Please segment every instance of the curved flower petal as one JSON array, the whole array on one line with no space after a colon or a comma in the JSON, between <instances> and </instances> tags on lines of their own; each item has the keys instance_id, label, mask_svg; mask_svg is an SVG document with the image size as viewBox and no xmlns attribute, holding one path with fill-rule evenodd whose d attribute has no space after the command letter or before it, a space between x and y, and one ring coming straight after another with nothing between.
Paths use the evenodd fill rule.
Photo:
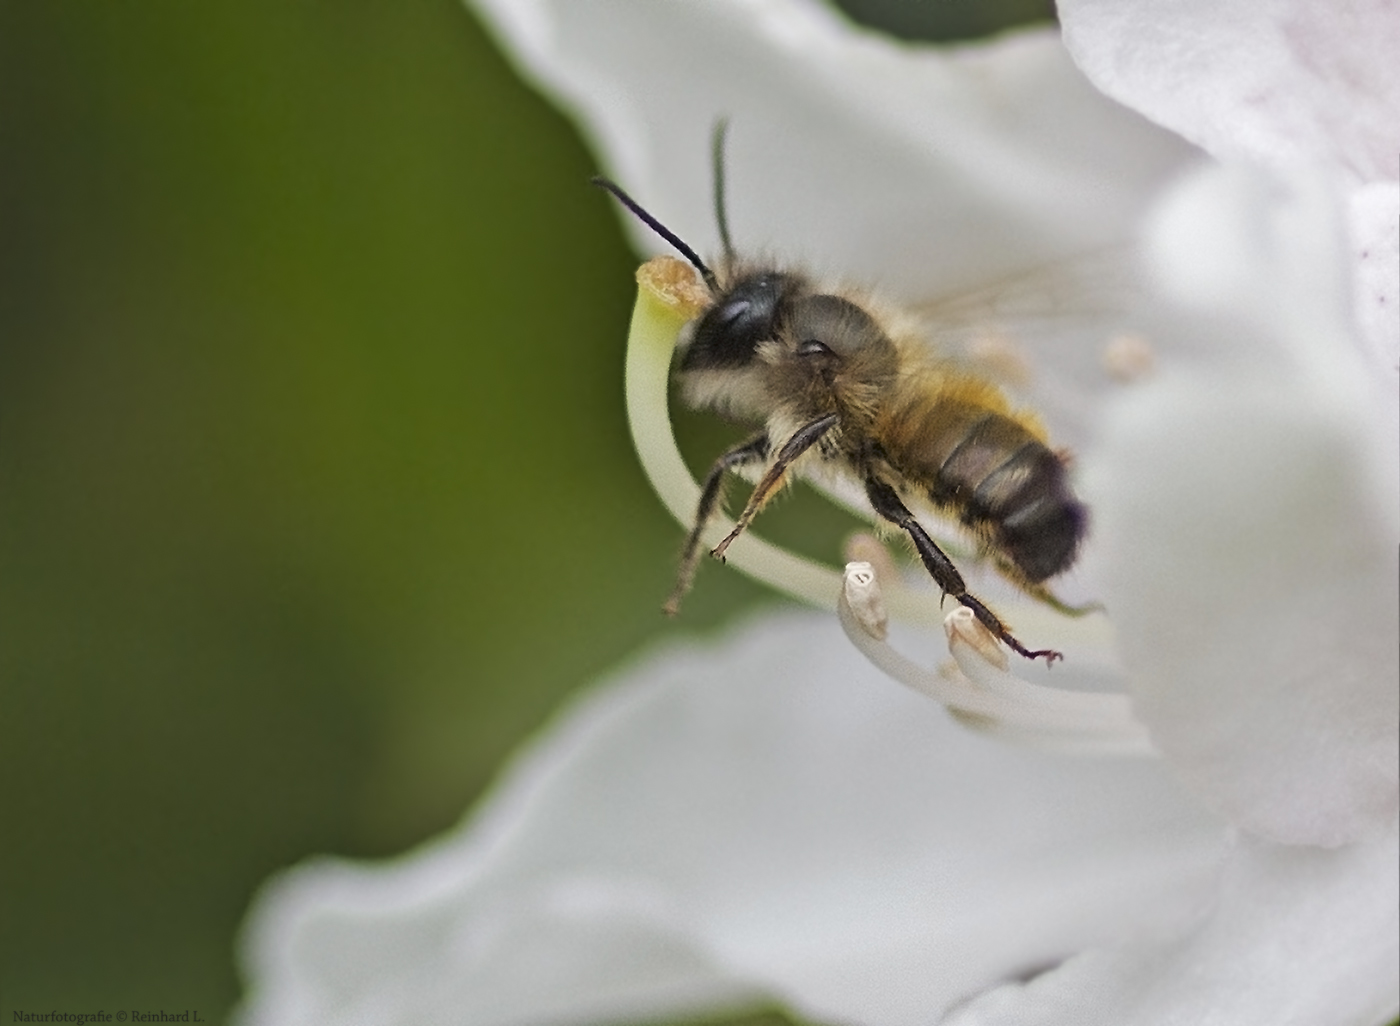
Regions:
<instances>
[{"instance_id":1,"label":"curved flower petal","mask_svg":"<svg viewBox=\"0 0 1400 1026\"><path fill-rule=\"evenodd\" d=\"M1304 0L1244 0L1226 5L1202 0L1063 0L1057 5L1066 44L1080 68L1105 93L1227 162L1244 161L1279 169L1302 164L1322 165L1334 174L1349 198L1357 284L1353 298L1367 339L1381 366L1393 374L1400 366L1400 243L1395 226L1400 209L1396 156L1400 136L1400 18L1389 0L1360 0L1341 7Z\"/></svg>"},{"instance_id":2,"label":"curved flower petal","mask_svg":"<svg viewBox=\"0 0 1400 1026\"><path fill-rule=\"evenodd\" d=\"M949 1026L1114 1026L1233 1026L1240 1023L1268 1023L1280 1026L1368 1026L1391 1021L1400 1011L1400 881L1396 868L1400 849L1394 829L1375 840L1335 850L1282 846L1242 837L1228 860L1214 907L1195 930L1160 942L1085 952L1023 986L1007 986L980 998L950 1020Z\"/></svg>"},{"instance_id":3,"label":"curved flower petal","mask_svg":"<svg viewBox=\"0 0 1400 1026\"><path fill-rule=\"evenodd\" d=\"M1108 597L1133 683L1135 707L1161 750L1210 805L1233 821L1283 842L1334 845L1388 830L1397 815L1400 617L1395 586L1397 571L1396 447L1392 413L1348 340L1339 227L1327 190L1216 168L1191 180L1166 202L1153 232L1157 278L1180 305L1157 325L1160 334L1193 339L1194 352L1183 352L1164 375L1121 403L1107 420L1102 447L1090 457L1101 541L1111 580Z\"/></svg>"},{"instance_id":4,"label":"curved flower petal","mask_svg":"<svg viewBox=\"0 0 1400 1026\"><path fill-rule=\"evenodd\" d=\"M789 261L839 257L839 264L814 269L879 285L897 299L927 300L982 287L1050 260L1123 242L1144 207L1145 199L1191 155L1191 148L1106 99L1087 85L1052 32L1032 32L988 46L918 49L853 29L821 5L795 0L711 0L705 3L636 4L625 0L473 0L527 73L576 116L620 182L663 222L704 253L719 250L711 199L708 134L718 118L729 117L730 222L737 247ZM660 252L659 242L627 219L643 251Z\"/></svg>"},{"instance_id":5,"label":"curved flower petal","mask_svg":"<svg viewBox=\"0 0 1400 1026\"><path fill-rule=\"evenodd\" d=\"M1400 19L1389 0L1355 0L1343 8L1301 0L1246 0L1224 5L1205 0L1063 0L1058 6L1065 42L1080 68L1102 91L1226 161L1241 160L1274 166L1325 161L1353 185L1395 179L1395 144L1400 137Z\"/></svg>"},{"instance_id":6,"label":"curved flower petal","mask_svg":"<svg viewBox=\"0 0 1400 1026\"><path fill-rule=\"evenodd\" d=\"M829 616L790 614L761 621L723 645L672 649L583 701L515 767L482 814L430 849L387 867L325 863L296 870L270 887L253 916L246 947L254 983L245 1023L342 1022L463 1023L590 1022L721 1004L764 993L817 1018L878 1024L923 1024L968 995L1129 931L1179 926L1207 898L1222 849L1223 830L1184 796L1158 762L1071 759L1006 748L957 728L935 705L889 686L866 666Z\"/></svg>"},{"instance_id":7,"label":"curved flower petal","mask_svg":"<svg viewBox=\"0 0 1400 1026\"><path fill-rule=\"evenodd\" d=\"M1354 191L1349 198L1349 221L1355 273L1354 306L1358 323L1376 365L1391 373L1400 372L1400 277L1400 186L1394 181L1367 185Z\"/></svg>"}]
</instances>

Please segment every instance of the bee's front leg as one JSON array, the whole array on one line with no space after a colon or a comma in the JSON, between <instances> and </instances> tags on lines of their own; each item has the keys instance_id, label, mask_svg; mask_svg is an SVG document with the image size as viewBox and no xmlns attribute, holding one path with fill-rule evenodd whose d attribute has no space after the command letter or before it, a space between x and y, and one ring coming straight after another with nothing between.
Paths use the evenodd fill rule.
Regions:
<instances>
[{"instance_id":1,"label":"bee's front leg","mask_svg":"<svg viewBox=\"0 0 1400 1026\"><path fill-rule=\"evenodd\" d=\"M711 467L704 481L693 525L685 543L675 585L663 608L667 615L673 616L678 613L681 601L692 585L698 563L701 538L706 527L719 505L724 475L740 467L766 459L770 451L770 443L766 432L761 432L746 441L722 454Z\"/></svg>"}]
</instances>

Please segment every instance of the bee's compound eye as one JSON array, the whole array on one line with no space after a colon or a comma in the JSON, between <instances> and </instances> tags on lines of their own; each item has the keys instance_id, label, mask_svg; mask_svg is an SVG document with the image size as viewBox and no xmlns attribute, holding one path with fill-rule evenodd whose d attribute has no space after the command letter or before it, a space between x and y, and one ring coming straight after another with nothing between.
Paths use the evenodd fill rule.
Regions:
<instances>
[{"instance_id":1,"label":"bee's compound eye","mask_svg":"<svg viewBox=\"0 0 1400 1026\"><path fill-rule=\"evenodd\" d=\"M846 358L873 347L888 346L888 341L871 315L846 298L829 294L818 294L806 297L795 303L789 321L789 327L799 339L803 339L798 348L799 355L814 355L818 350L810 350L810 346L820 346L822 352Z\"/></svg>"},{"instance_id":2,"label":"bee's compound eye","mask_svg":"<svg viewBox=\"0 0 1400 1026\"><path fill-rule=\"evenodd\" d=\"M726 328L731 328L749 312L753 304L747 299L738 298L731 300L718 308L715 315L720 325Z\"/></svg>"}]
</instances>

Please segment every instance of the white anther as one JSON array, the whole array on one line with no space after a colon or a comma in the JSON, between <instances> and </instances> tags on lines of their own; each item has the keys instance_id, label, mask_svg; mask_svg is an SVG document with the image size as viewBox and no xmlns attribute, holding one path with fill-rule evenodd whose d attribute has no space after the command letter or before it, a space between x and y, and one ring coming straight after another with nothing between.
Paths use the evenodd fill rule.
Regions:
<instances>
[{"instance_id":1,"label":"white anther","mask_svg":"<svg viewBox=\"0 0 1400 1026\"><path fill-rule=\"evenodd\" d=\"M1150 374L1154 368L1155 358L1153 347L1144 336L1133 334L1122 334L1110 339L1103 349L1101 359L1104 370L1112 379L1120 383L1128 384L1141 380Z\"/></svg>"},{"instance_id":2,"label":"white anther","mask_svg":"<svg viewBox=\"0 0 1400 1026\"><path fill-rule=\"evenodd\" d=\"M1009 661L1006 651L996 638L976 617L970 609L959 605L944 618L944 629L949 643L950 653L956 644L969 646L986 661L1002 671L1009 670Z\"/></svg>"},{"instance_id":3,"label":"white anther","mask_svg":"<svg viewBox=\"0 0 1400 1026\"><path fill-rule=\"evenodd\" d=\"M901 576L899 568L888 549L880 539L870 532L859 531L849 535L843 546L843 556L848 563L863 562L872 565L883 592L903 591L907 585Z\"/></svg>"},{"instance_id":4,"label":"white anther","mask_svg":"<svg viewBox=\"0 0 1400 1026\"><path fill-rule=\"evenodd\" d=\"M843 580L844 601L848 603L859 625L872 637L878 640L885 640L888 632L888 618L876 572L871 562L854 561L846 564Z\"/></svg>"}]
</instances>

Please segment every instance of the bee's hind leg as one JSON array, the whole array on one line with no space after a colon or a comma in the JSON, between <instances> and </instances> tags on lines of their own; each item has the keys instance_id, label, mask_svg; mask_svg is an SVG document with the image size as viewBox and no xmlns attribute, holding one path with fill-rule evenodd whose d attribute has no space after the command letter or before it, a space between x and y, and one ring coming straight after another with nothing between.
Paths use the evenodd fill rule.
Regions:
<instances>
[{"instance_id":1,"label":"bee's hind leg","mask_svg":"<svg viewBox=\"0 0 1400 1026\"><path fill-rule=\"evenodd\" d=\"M1048 664L1062 658L1061 653L1053 650L1029 650L1014 637L998 617L976 597L968 593L963 578L951 561L918 522L891 485L872 476L866 479L866 493L876 513L908 533L924 565L945 595L950 595L971 611L990 632L1026 659L1044 658Z\"/></svg>"},{"instance_id":2,"label":"bee's hind leg","mask_svg":"<svg viewBox=\"0 0 1400 1026\"><path fill-rule=\"evenodd\" d=\"M677 574L677 581L663 608L667 615L677 615L681 601L692 585L699 558L701 538L705 528L719 506L724 475L740 467L766 459L771 447L766 432L761 432L722 454L711 467L704 481L694 521L686 540Z\"/></svg>"}]
</instances>

